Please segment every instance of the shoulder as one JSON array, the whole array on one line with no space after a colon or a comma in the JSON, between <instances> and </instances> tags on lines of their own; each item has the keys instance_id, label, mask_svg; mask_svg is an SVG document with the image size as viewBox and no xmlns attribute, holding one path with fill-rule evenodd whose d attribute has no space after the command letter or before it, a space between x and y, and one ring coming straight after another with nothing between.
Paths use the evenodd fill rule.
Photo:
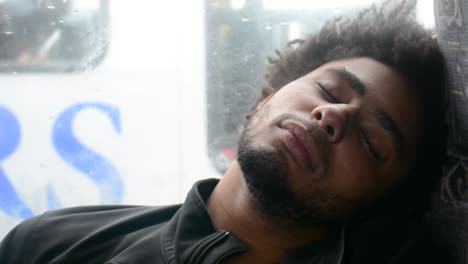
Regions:
<instances>
[{"instance_id":1,"label":"shoulder","mask_svg":"<svg viewBox=\"0 0 468 264\"><path fill-rule=\"evenodd\" d=\"M407 248L402 248L399 254L395 255L392 263L405 264L419 263L432 264L449 264L453 263L450 255L448 250L439 246L429 234L429 232L422 232L414 241L408 244Z\"/></svg>"},{"instance_id":2,"label":"shoulder","mask_svg":"<svg viewBox=\"0 0 468 264\"><path fill-rule=\"evenodd\" d=\"M422 263L428 264L437 263L451 263L445 250L437 245L423 223L419 218L406 215L391 215L385 214L371 218L348 229L346 247L347 260L345 263L355 264L372 263L392 263L399 264Z\"/></svg>"},{"instance_id":3,"label":"shoulder","mask_svg":"<svg viewBox=\"0 0 468 264\"><path fill-rule=\"evenodd\" d=\"M163 207L131 206L92 206L68 208L49 212L25 221L11 230L2 243L0 249L0 263L47 263L53 259L60 259L72 256L77 252L81 254L89 251L97 241L103 241L103 246L110 250L118 244L120 239L124 239L128 233L135 233L150 226L157 226L167 221L172 217L179 207L178 205Z\"/></svg>"},{"instance_id":4,"label":"shoulder","mask_svg":"<svg viewBox=\"0 0 468 264\"><path fill-rule=\"evenodd\" d=\"M0 244L0 263L28 263L20 260L22 260L30 245L30 238L35 228L40 221L42 216L37 216L24 221L11 230L3 240Z\"/></svg>"}]
</instances>

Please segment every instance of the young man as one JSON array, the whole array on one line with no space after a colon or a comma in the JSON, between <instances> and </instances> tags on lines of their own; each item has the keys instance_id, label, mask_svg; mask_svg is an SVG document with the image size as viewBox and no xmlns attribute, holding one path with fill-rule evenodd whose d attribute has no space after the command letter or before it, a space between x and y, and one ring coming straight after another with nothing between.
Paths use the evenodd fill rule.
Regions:
<instances>
[{"instance_id":1,"label":"young man","mask_svg":"<svg viewBox=\"0 0 468 264\"><path fill-rule=\"evenodd\" d=\"M414 21L414 1L399 2L391 1L378 10L373 8L363 12L354 20L335 20L327 23L319 33L294 43L276 59L271 59L266 78L267 82L256 106L249 115L246 128L239 142L238 157L220 181L212 179L196 183L183 205L159 207L94 206L58 210L27 220L9 233L0 246L0 263L285 263L447 263L428 241L420 221L427 204L427 194L440 171L444 147L443 100L444 69L442 56L432 33Z\"/></svg>"}]
</instances>

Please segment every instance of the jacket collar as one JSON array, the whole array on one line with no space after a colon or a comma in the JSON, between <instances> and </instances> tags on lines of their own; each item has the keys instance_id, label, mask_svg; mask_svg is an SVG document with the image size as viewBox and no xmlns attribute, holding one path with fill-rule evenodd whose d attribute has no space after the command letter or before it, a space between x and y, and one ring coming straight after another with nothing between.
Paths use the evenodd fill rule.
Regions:
<instances>
[{"instance_id":1,"label":"jacket collar","mask_svg":"<svg viewBox=\"0 0 468 264\"><path fill-rule=\"evenodd\" d=\"M237 254L246 250L245 246L227 231L221 230L217 230L213 225L206 206L206 202L212 192L219 181L218 179L209 179L196 182L188 194L184 203L171 220L167 228L163 231L162 240L162 249L168 263L216 263L231 254ZM284 258L282 263L310 263L314 259L314 263L327 264L335 264L340 263L343 254L344 246L344 228L343 231L322 241L313 243L289 252Z\"/></svg>"},{"instance_id":2,"label":"jacket collar","mask_svg":"<svg viewBox=\"0 0 468 264\"><path fill-rule=\"evenodd\" d=\"M165 254L168 263L215 263L222 258L225 254L242 252L246 249L239 241L224 230L217 230L213 225L206 206L206 202L219 180L217 179L209 179L196 182L188 194L184 203L171 220L167 228L163 231L162 240L163 253Z\"/></svg>"}]
</instances>

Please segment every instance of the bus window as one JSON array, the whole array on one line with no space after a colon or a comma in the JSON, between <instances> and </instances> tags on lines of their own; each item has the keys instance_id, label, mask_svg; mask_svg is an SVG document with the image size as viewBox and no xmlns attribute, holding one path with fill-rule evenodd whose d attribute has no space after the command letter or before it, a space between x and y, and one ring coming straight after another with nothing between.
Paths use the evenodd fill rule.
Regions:
<instances>
[{"instance_id":1,"label":"bus window","mask_svg":"<svg viewBox=\"0 0 468 264\"><path fill-rule=\"evenodd\" d=\"M0 2L0 71L5 73L12 72L71 72L92 69L104 58L109 40L108 29L108 0L88 0L84 1L74 0L49 0L45 1L25 0L7 0Z\"/></svg>"}]
</instances>

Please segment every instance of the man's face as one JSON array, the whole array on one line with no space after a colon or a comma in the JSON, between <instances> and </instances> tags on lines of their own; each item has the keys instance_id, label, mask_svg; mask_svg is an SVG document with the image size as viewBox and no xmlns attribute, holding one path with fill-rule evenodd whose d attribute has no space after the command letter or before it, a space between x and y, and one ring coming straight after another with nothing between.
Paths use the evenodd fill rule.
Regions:
<instances>
[{"instance_id":1,"label":"man's face","mask_svg":"<svg viewBox=\"0 0 468 264\"><path fill-rule=\"evenodd\" d=\"M286 85L270 98L264 102L252 117L239 143L238 160L255 201L265 213L278 219L298 222L305 225L335 222L340 222L358 209L369 207L393 188L403 176L408 174L414 163L421 130L420 102L402 76L384 64L369 58L355 58L330 62L308 74Z\"/></svg>"}]
</instances>

